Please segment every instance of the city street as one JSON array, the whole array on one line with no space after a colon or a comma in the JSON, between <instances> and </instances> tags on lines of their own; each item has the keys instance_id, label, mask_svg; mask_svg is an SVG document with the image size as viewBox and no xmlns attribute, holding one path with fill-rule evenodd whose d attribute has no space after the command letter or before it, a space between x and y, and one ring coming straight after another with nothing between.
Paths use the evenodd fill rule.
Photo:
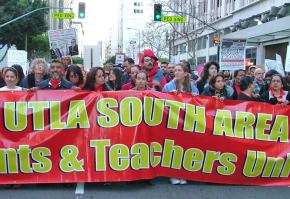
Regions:
<instances>
[{"instance_id":1,"label":"city street","mask_svg":"<svg viewBox=\"0 0 290 199\"><path fill-rule=\"evenodd\" d=\"M18 189L0 189L0 199L24 198L35 199L69 199L73 198L92 199L109 199L114 198L137 199L145 198L156 199L154 198L163 199L171 198L186 199L190 198L193 199L233 199L231 198L240 199L253 199L251 198L260 199L288 199L290 195L290 187L262 187L246 186L224 185L204 183L192 182L186 185L171 185L166 178L158 178L153 181L153 185L149 185L144 183L126 184L128 183L115 183L111 185L104 185L100 183L89 183L85 184L84 195L75 195L75 184L70 187L59 184L25 185Z\"/></svg>"}]
</instances>

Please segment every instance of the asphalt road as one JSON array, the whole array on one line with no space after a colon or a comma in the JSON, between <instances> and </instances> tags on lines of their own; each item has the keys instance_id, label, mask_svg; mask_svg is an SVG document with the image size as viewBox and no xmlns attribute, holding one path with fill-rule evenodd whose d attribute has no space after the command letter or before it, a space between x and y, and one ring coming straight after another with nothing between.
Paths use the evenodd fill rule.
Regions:
<instances>
[{"instance_id":1,"label":"asphalt road","mask_svg":"<svg viewBox=\"0 0 290 199\"><path fill-rule=\"evenodd\" d=\"M153 186L142 182L134 183L114 183L110 185L105 185L102 183L86 183L84 187L84 194L75 194L76 188L75 183L70 186L62 184L42 184L24 185L20 188L16 189L6 189L1 186L0 193L0 199L10 199L19 198L23 199L27 198L32 199L124 199L167 199L171 198L182 199L250 199L290 199L290 187L264 187L244 186L224 185L204 183L192 182L186 185L171 185L166 178L160 178L153 180Z\"/></svg>"}]
</instances>

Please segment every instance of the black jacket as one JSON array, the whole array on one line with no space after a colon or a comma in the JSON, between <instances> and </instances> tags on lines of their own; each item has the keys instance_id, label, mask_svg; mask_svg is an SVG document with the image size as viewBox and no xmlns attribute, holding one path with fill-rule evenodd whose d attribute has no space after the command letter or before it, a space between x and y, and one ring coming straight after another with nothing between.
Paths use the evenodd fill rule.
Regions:
<instances>
[{"instance_id":1,"label":"black jacket","mask_svg":"<svg viewBox=\"0 0 290 199\"><path fill-rule=\"evenodd\" d=\"M215 90L209 86L208 86L205 88L204 89L201 95L206 96L216 96ZM226 87L226 85L223 90L219 93L219 97L223 97L225 99L232 99L232 95L231 97L230 94Z\"/></svg>"},{"instance_id":2,"label":"black jacket","mask_svg":"<svg viewBox=\"0 0 290 199\"><path fill-rule=\"evenodd\" d=\"M68 81L63 78L61 78L61 82L57 89L71 89L73 85L72 84L72 83ZM54 89L50 83L50 79L47 79L43 81L39 84L38 88L39 87L41 89Z\"/></svg>"},{"instance_id":3,"label":"black jacket","mask_svg":"<svg viewBox=\"0 0 290 199\"><path fill-rule=\"evenodd\" d=\"M269 91L266 92L262 95L260 96L259 101L266 102L272 104L277 104L278 102L277 98L273 96L270 95ZM286 94L285 99L288 100L290 103L290 92L286 91L285 92L285 96Z\"/></svg>"},{"instance_id":4,"label":"black jacket","mask_svg":"<svg viewBox=\"0 0 290 199\"><path fill-rule=\"evenodd\" d=\"M237 97L238 100L251 101L256 101L255 98L251 97L247 95L242 92L238 95L238 99Z\"/></svg>"},{"instance_id":5,"label":"black jacket","mask_svg":"<svg viewBox=\"0 0 290 199\"><path fill-rule=\"evenodd\" d=\"M20 85L20 87L27 88L29 88L36 87L35 82L35 78L34 74L28 74L26 78L23 79ZM43 80L45 80L49 78L49 76L48 75L44 75Z\"/></svg>"}]
</instances>

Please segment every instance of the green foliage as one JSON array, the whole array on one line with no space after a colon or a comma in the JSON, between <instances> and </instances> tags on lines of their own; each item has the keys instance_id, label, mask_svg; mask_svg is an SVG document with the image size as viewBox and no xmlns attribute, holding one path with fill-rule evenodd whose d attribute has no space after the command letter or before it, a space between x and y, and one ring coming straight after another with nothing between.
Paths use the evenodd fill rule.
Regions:
<instances>
[{"instance_id":1,"label":"green foliage","mask_svg":"<svg viewBox=\"0 0 290 199\"><path fill-rule=\"evenodd\" d=\"M73 56L72 59L72 63L75 64L83 64L83 58L77 56Z\"/></svg>"},{"instance_id":2,"label":"green foliage","mask_svg":"<svg viewBox=\"0 0 290 199\"><path fill-rule=\"evenodd\" d=\"M35 58L39 57L48 58L50 57L50 52L49 45L48 34L46 33L38 35L37 35L31 38L29 38L28 45L28 57L31 58Z\"/></svg>"},{"instance_id":3,"label":"green foliage","mask_svg":"<svg viewBox=\"0 0 290 199\"><path fill-rule=\"evenodd\" d=\"M169 59L167 58L161 57L159 61L160 63L165 62L169 63Z\"/></svg>"},{"instance_id":4,"label":"green foliage","mask_svg":"<svg viewBox=\"0 0 290 199\"><path fill-rule=\"evenodd\" d=\"M109 64L107 63L111 63L115 64L115 56L111 56L108 60L105 61L104 65Z\"/></svg>"},{"instance_id":5,"label":"green foliage","mask_svg":"<svg viewBox=\"0 0 290 199\"><path fill-rule=\"evenodd\" d=\"M47 31L47 25L46 21L45 16L48 12L48 10L44 10L38 11L17 21L10 24L0 29L0 43L3 44L11 44L9 45L16 44L17 48L21 50L25 48L25 40L26 34L28 37L28 41L32 41L34 36L41 34ZM47 6L47 1L37 0L11 0L7 1L1 1L0 8L0 25L7 22L29 12L38 8L45 7Z\"/></svg>"}]
</instances>

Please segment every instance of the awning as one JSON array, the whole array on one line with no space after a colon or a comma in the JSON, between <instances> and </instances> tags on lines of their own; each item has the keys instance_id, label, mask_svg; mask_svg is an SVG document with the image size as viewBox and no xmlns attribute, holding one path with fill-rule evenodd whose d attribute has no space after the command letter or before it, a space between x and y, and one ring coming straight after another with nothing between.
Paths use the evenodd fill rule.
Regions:
<instances>
[{"instance_id":1,"label":"awning","mask_svg":"<svg viewBox=\"0 0 290 199\"><path fill-rule=\"evenodd\" d=\"M290 38L290 16L287 16L282 18L265 23L235 32L230 33L223 36L224 39L247 39L247 43L250 44L257 45L258 43L271 41L280 39L289 38Z\"/></svg>"}]
</instances>

